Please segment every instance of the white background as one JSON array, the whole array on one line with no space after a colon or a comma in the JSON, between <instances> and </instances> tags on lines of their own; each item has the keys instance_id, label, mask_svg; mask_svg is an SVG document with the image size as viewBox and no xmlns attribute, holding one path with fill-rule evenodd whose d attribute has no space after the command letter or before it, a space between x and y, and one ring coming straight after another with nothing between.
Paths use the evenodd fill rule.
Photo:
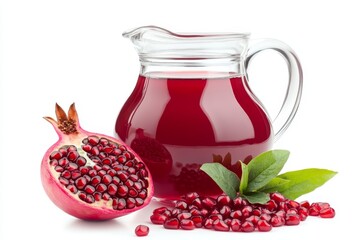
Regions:
<instances>
[{"instance_id":1,"label":"white background","mask_svg":"<svg viewBox=\"0 0 360 240\"><path fill-rule=\"evenodd\" d=\"M0 187L0 240L27 238L45 239L127 239L136 238L133 231L137 224L148 224L152 229L147 239L162 239L166 236L175 239L221 239L225 238L258 239L287 239L340 238L346 233L358 235L358 199L354 195L358 192L359 106L359 72L360 38L359 34L360 10L354 1L282 1L278 0L228 1L193 0L169 1L100 1L6 0L1 2L0 79L1 102ZM253 38L276 38L288 43L298 54L304 69L304 87L302 101L298 112L291 126L274 147L291 150L291 155L284 171L312 167L328 168L340 172L332 180L314 192L304 196L298 200L323 201L330 202L338 212L334 219L310 218L299 226L278 228L268 233L227 233L205 230L183 231L171 231L149 224L149 214L157 204L153 203L145 209L128 216L105 222L84 222L67 215L53 205L42 189L39 172L41 159L47 148L57 140L57 136L50 125L42 117L46 115L54 116L54 105L56 101L66 109L72 102L76 102L83 129L114 135L115 117L135 85L139 67L136 53L129 41L121 37L122 32L131 28L150 24L157 25L175 31L212 31L251 32ZM271 112L277 109L276 90L281 88L275 74L282 80L286 71L285 63L275 54L264 54L252 63L250 74L250 82L259 93Z\"/></svg>"}]
</instances>

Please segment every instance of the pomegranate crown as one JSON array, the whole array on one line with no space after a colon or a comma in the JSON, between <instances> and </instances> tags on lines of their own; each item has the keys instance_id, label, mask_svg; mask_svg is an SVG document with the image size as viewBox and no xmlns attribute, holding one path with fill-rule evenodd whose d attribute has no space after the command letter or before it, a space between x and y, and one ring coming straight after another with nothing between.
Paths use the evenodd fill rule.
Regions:
<instances>
[{"instance_id":1,"label":"pomegranate crown","mask_svg":"<svg viewBox=\"0 0 360 240\"><path fill-rule=\"evenodd\" d=\"M77 112L75 107L75 103L72 103L69 108L68 113L67 115L64 110L63 110L56 102L55 107L56 120L51 117L44 117L44 119L51 123L57 132L62 132L62 134L70 135L71 134L77 134L78 132L78 128L79 122Z\"/></svg>"}]
</instances>

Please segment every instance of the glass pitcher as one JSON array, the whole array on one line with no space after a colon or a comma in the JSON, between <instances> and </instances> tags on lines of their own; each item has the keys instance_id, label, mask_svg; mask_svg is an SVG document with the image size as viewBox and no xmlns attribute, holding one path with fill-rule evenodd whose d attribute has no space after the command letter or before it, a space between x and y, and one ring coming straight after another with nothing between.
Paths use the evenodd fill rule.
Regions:
<instances>
[{"instance_id":1,"label":"glass pitcher","mask_svg":"<svg viewBox=\"0 0 360 240\"><path fill-rule=\"evenodd\" d=\"M302 70L299 60L290 47L280 41L267 39L254 41L249 39L250 35L241 33L178 34L156 26L144 26L124 33L123 36L130 39L138 52L140 63L140 73L135 88L121 109L117 119L115 129L119 137L138 153L147 165L153 177L155 190L155 197L161 200L172 200L188 192L195 191L208 197L222 192L209 177L199 169L204 162L219 162L241 176L241 171L238 159L246 163L255 156L271 148L273 143L280 137L290 124L297 110L300 101L302 86ZM288 63L289 79L286 94L281 108L275 119L271 120L263 105L250 89L246 70L252 58L258 53L267 49L272 49L280 53Z\"/></svg>"}]
</instances>

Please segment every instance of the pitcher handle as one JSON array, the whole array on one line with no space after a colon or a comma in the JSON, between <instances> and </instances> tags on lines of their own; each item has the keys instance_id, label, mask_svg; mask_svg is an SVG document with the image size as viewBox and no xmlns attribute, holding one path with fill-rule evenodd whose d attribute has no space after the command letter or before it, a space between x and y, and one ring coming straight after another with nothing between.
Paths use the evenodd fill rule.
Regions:
<instances>
[{"instance_id":1,"label":"pitcher handle","mask_svg":"<svg viewBox=\"0 0 360 240\"><path fill-rule=\"evenodd\" d=\"M288 84L286 93L281 107L278 113L272 122L273 127L275 134L274 141L277 141L280 137L286 130L289 126L293 119L296 113L299 106L300 101L302 92L303 81L303 77L302 68L299 60L294 51L286 44L278 40L274 39L261 39L251 41L247 56L245 60L245 68L247 69L250 62L253 57L258 53L264 50L274 50L280 53L284 58L288 66L289 74Z\"/></svg>"}]
</instances>

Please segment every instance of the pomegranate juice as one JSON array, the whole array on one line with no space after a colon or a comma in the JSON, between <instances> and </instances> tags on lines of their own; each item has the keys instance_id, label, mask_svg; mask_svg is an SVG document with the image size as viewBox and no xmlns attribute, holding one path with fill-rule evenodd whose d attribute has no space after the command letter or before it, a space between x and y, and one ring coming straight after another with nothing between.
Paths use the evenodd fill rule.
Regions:
<instances>
[{"instance_id":1,"label":"pomegranate juice","mask_svg":"<svg viewBox=\"0 0 360 240\"><path fill-rule=\"evenodd\" d=\"M116 124L116 131L120 138L135 150L147 165L153 177L155 190L155 197L166 200L174 199L190 191L195 191L203 195L215 195L221 192L214 182L203 172L199 169L203 163L217 161L240 175L238 160L246 162L255 156L271 147L273 134L270 122L268 117L253 95L248 87L246 79L242 76L223 78L154 78L140 75L134 90L120 112ZM231 156L231 161L229 155L225 157L229 152Z\"/></svg>"}]
</instances>

